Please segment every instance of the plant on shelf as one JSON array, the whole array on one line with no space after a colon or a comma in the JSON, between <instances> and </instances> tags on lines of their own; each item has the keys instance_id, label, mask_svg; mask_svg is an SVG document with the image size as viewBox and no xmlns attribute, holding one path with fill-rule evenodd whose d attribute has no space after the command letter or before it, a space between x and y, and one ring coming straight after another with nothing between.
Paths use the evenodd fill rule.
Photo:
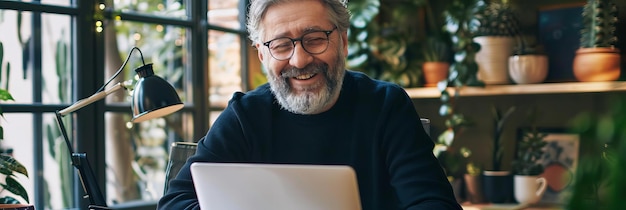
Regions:
<instances>
[{"instance_id":1,"label":"plant on shelf","mask_svg":"<svg viewBox=\"0 0 626 210\"><path fill-rule=\"evenodd\" d=\"M573 68L574 76L580 81L610 81L618 79L620 75L620 51L615 46L618 40L616 35L616 31L618 20L618 9L616 4L610 0L587 0L582 12L583 24L581 31L580 48L576 51L576 55L573 62Z\"/></svg>"},{"instance_id":2,"label":"plant on shelf","mask_svg":"<svg viewBox=\"0 0 626 210\"><path fill-rule=\"evenodd\" d=\"M435 86L439 81L447 79L450 65L451 55L451 51L450 44L443 37L433 36L427 38L422 46L422 53L424 60L422 67L424 78L425 86Z\"/></svg>"},{"instance_id":3,"label":"plant on shelf","mask_svg":"<svg viewBox=\"0 0 626 210\"><path fill-rule=\"evenodd\" d=\"M544 172L544 167L539 161L542 157L544 153L543 147L548 144L544 139L548 134L539 131L535 124L537 113L536 109L532 109L529 113L529 120L531 124L530 128L522 130L522 139L518 142L517 146L516 155L516 159L512 162L513 170L516 175L520 175L533 176L539 175Z\"/></svg>"},{"instance_id":4,"label":"plant on shelf","mask_svg":"<svg viewBox=\"0 0 626 210\"><path fill-rule=\"evenodd\" d=\"M481 49L476 56L476 60L479 64L480 69L478 72L479 78L487 84L509 84L508 67L508 58L512 55L516 39L520 34L520 24L512 9L509 5L507 0L494 0L480 5L478 11L474 17L478 24L476 28L474 41L481 45Z\"/></svg>"},{"instance_id":5,"label":"plant on shelf","mask_svg":"<svg viewBox=\"0 0 626 210\"><path fill-rule=\"evenodd\" d=\"M617 5L610 0L587 0L587 2L583 8L582 18L583 16L583 27L581 31L580 48L586 48L603 47L614 48L618 40L616 35L616 31L618 20L618 12Z\"/></svg>"},{"instance_id":6,"label":"plant on shelf","mask_svg":"<svg viewBox=\"0 0 626 210\"><path fill-rule=\"evenodd\" d=\"M5 176L4 182L0 182L0 192L5 190L24 199L28 203L29 201L28 194L24 187L17 181L17 174L22 174L28 178L28 173L23 164L22 164L5 151L1 151L0 156L0 173ZM0 42L0 63L2 78L8 78L10 71L10 63L6 62L6 66L2 66L4 55L4 50L2 42ZM14 99L8 91L8 81L5 81L5 87L0 89L0 101L14 101ZM0 198L0 204L18 204L21 202L10 195L5 196ZM4 139L4 130L0 123L0 141ZM0 117L4 118L3 112L0 106Z\"/></svg>"},{"instance_id":7,"label":"plant on shelf","mask_svg":"<svg viewBox=\"0 0 626 210\"><path fill-rule=\"evenodd\" d=\"M492 160L492 166L491 171L502 171L502 162L504 150L504 146L502 142L502 133L505 127L506 122L511 115L517 108L514 106L510 107L504 112L503 112L495 106L492 106L492 113L494 117L493 123L494 125L494 129L492 139L492 152L491 156Z\"/></svg>"}]
</instances>

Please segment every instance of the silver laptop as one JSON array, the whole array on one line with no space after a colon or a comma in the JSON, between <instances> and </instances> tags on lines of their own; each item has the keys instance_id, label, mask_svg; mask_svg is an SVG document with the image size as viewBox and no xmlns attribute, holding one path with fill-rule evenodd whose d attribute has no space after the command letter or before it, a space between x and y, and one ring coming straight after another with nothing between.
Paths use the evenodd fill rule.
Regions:
<instances>
[{"instance_id":1,"label":"silver laptop","mask_svg":"<svg viewBox=\"0 0 626 210\"><path fill-rule=\"evenodd\" d=\"M309 210L361 210L358 187L354 170L350 166L328 165L305 165L271 164L218 163L206 163L196 162L191 165L191 172L200 207L204 210Z\"/></svg>"}]
</instances>

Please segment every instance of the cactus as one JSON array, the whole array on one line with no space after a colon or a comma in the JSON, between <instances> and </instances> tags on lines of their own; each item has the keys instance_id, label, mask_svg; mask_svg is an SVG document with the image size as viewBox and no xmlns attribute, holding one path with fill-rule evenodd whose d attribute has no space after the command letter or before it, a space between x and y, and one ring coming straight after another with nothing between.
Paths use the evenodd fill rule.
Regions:
<instances>
[{"instance_id":1,"label":"cactus","mask_svg":"<svg viewBox=\"0 0 626 210\"><path fill-rule=\"evenodd\" d=\"M588 0L583 9L582 15L583 19L583 27L581 31L580 48L604 47L614 47L618 40L616 34L616 27L618 20L618 10L616 4L609 0Z\"/></svg>"},{"instance_id":2,"label":"cactus","mask_svg":"<svg viewBox=\"0 0 626 210\"><path fill-rule=\"evenodd\" d=\"M518 36L520 33L520 24L518 19L515 15L512 9L508 4L500 2L491 2L485 5L481 5L481 7L477 13L474 17L479 23L479 24L476 30L476 36Z\"/></svg>"}]
</instances>

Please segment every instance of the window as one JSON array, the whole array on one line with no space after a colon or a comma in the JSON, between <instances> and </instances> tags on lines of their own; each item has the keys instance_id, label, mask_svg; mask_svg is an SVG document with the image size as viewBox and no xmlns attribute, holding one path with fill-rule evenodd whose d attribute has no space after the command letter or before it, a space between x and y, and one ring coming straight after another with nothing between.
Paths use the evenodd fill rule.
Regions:
<instances>
[{"instance_id":1,"label":"window","mask_svg":"<svg viewBox=\"0 0 626 210\"><path fill-rule=\"evenodd\" d=\"M253 53L247 38L244 20L246 1L230 0L195 1L191 0L126 0L106 1L34 0L30 1L0 1L0 41L3 47L3 58L0 64L0 88L7 88L16 100L1 104L6 119L0 121L5 131L5 139L0 142L0 149L11 149L15 158L27 167L30 177L20 177L19 181L25 186L36 209L82 209L87 206L76 170L71 164L68 150L55 120L55 112L95 93L122 65L128 56L128 61L122 73L110 83L135 80L134 70L144 63L154 63L155 74L172 84L185 104L183 110L163 118L136 124L130 124L129 91L118 91L63 118L64 123L69 132L74 152L86 153L108 205L146 202L153 205L163 194L165 172L170 144L176 141L196 141L205 134L215 116L224 108L234 91L245 91L249 89L248 68L256 65L248 63L248 57ZM141 52L136 51L129 51L136 46Z\"/></svg>"}]
</instances>

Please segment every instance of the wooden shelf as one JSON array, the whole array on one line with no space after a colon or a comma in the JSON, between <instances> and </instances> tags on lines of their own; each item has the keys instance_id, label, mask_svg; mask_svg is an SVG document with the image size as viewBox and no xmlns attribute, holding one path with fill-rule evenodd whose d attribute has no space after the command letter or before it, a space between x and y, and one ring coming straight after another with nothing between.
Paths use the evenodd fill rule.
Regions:
<instances>
[{"instance_id":1,"label":"wooden shelf","mask_svg":"<svg viewBox=\"0 0 626 210\"><path fill-rule=\"evenodd\" d=\"M626 91L626 81L612 81L610 82L578 82L556 83L526 84L498 85L488 85L484 87L465 87L460 90L460 96L484 96L507 95L534 94L551 94L574 93L601 92ZM440 95L440 91L435 87L426 87L422 88L407 88L405 89L411 98L438 98ZM449 94L454 94L451 89Z\"/></svg>"}]
</instances>

